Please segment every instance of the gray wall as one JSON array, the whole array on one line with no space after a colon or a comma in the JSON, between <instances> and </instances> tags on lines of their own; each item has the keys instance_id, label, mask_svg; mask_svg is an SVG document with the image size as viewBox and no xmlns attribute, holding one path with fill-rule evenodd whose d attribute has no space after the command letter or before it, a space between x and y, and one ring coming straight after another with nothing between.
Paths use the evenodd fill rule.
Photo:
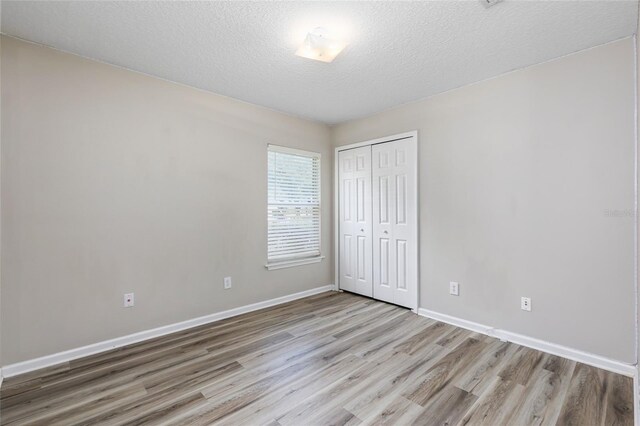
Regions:
<instances>
[{"instance_id":1,"label":"gray wall","mask_svg":"<svg viewBox=\"0 0 640 426\"><path fill-rule=\"evenodd\" d=\"M340 145L418 128L420 140L421 251L421 307L509 330L627 362L635 362L633 252L634 164L634 48L631 38L509 74L330 129L326 127L255 106L4 37L1 52L2 96L1 150L2 290L1 309L2 361L4 365L191 318L332 283L331 200L332 154L330 136ZM272 142L323 153L323 252L329 257L319 264L268 272L262 267L266 256L266 144ZM122 293L136 291L136 308L122 309ZM519 311L519 296L533 298L533 312ZM446 294L449 280L461 282L461 297ZM234 289L222 291L222 276L233 276Z\"/></svg>"},{"instance_id":2,"label":"gray wall","mask_svg":"<svg viewBox=\"0 0 640 426\"><path fill-rule=\"evenodd\" d=\"M622 361L635 364L634 201L634 92L634 43L629 38L468 86L360 120L335 126L333 135L335 145L342 145L415 129L419 130L420 197L421 307ZM460 297L448 296L448 281L460 282ZM520 296L532 297L532 313L520 310Z\"/></svg>"},{"instance_id":3,"label":"gray wall","mask_svg":"<svg viewBox=\"0 0 640 426\"><path fill-rule=\"evenodd\" d=\"M2 289L2 282L1 275L2 277L1 268L1 261L0 264L0 369L4 365L2 357L2 329L1 325L2 317L2 303L1 299ZM1 74L2 63L1 59L2 53L2 39L0 36L0 82L2 81ZM2 139L1 118L0 121L0 152L1 154ZM1 224L1 209L2 199L0 194L0 224ZM1 0L0 2L0 24L1 22ZM0 382L2 381L1 372L0 370ZM0 118L1 116L1 101L0 103ZM1 239L1 225L0 226L0 241ZM0 259L1 257L1 243L0 245ZM0 177L1 175L1 165L0 167ZM1 195L1 183L0 185L0 193ZM1 32L1 24L0 26L0 34ZM0 92L1 90L1 83L0 85ZM1 157L0 159L0 166L1 164Z\"/></svg>"},{"instance_id":4,"label":"gray wall","mask_svg":"<svg viewBox=\"0 0 640 426\"><path fill-rule=\"evenodd\" d=\"M637 33L634 39L636 50L636 129L637 147L640 146L640 71L638 69L640 54L640 43L638 43L638 36ZM638 346L640 343L640 311L638 310L640 306L640 282L636 281L636 296L637 300L636 309L636 355L638 364L637 369L638 378L640 376L640 347ZM638 242L640 242L640 234L638 234L636 244L636 255L640 256L640 247L638 247ZM636 149L636 165L640 164L640 149ZM640 384L637 379L635 382L635 391L640 394ZM640 415L637 410L640 410L640 406L636 406L636 422L640 422ZM636 188L640 188L640 173L636 176L638 180ZM640 30L640 11L639 9L638 24L638 30ZM635 260L640 265L640 257ZM640 225L636 231L640 233ZM635 400L640 402L640 397ZM640 277L636 276L637 281ZM638 217L635 218L638 222Z\"/></svg>"},{"instance_id":5,"label":"gray wall","mask_svg":"<svg viewBox=\"0 0 640 426\"><path fill-rule=\"evenodd\" d=\"M332 211L332 152L328 127L234 100L4 37L2 51L2 296L2 361L5 365L139 331L301 291L332 283L331 215ZM266 154L267 142L322 152L323 251L327 258L322 263L266 272ZM121 307L124 292L136 293L136 307L127 309ZM223 290L222 278L228 275L233 277L233 290Z\"/></svg>"}]
</instances>

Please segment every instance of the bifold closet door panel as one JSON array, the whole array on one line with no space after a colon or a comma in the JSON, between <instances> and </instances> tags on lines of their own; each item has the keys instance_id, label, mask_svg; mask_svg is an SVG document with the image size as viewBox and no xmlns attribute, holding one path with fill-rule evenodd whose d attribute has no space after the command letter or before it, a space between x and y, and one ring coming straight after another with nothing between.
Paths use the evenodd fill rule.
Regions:
<instances>
[{"instance_id":1,"label":"bifold closet door panel","mask_svg":"<svg viewBox=\"0 0 640 426\"><path fill-rule=\"evenodd\" d=\"M338 152L338 162L339 170L339 233L340 243L339 288L371 297L373 293L372 285L373 261L372 246L371 160L371 147L367 146Z\"/></svg>"},{"instance_id":2,"label":"bifold closet door panel","mask_svg":"<svg viewBox=\"0 0 640 426\"><path fill-rule=\"evenodd\" d=\"M416 308L417 282L417 247L416 186L417 168L416 164L417 146L414 138L407 139L374 145L372 149L373 213L373 240L374 272L373 276L374 298L412 308Z\"/></svg>"}]
</instances>

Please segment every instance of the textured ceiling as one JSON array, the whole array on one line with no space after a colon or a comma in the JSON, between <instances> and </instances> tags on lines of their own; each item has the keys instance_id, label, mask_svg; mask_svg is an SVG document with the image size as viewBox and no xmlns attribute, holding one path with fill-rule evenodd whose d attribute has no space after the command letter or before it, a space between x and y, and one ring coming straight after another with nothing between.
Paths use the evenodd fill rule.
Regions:
<instances>
[{"instance_id":1,"label":"textured ceiling","mask_svg":"<svg viewBox=\"0 0 640 426\"><path fill-rule=\"evenodd\" d=\"M2 29L4 33L103 61L300 116L328 123L346 121L516 69L634 34L637 26L637 1L535 1L507 0L487 9L477 0L465 1L379 2L59 2L2 1ZM345 34L351 43L334 62L329 64L303 59L293 54L307 31L319 26Z\"/></svg>"}]
</instances>

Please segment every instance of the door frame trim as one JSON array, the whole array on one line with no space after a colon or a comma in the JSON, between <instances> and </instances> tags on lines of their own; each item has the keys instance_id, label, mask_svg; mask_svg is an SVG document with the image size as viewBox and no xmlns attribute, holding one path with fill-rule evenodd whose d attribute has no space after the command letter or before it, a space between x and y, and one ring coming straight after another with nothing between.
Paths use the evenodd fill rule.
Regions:
<instances>
[{"instance_id":1,"label":"door frame trim","mask_svg":"<svg viewBox=\"0 0 640 426\"><path fill-rule=\"evenodd\" d=\"M370 140L335 147L334 156L334 263L334 281L336 290L341 290L339 286L340 280L340 258L339 245L340 241L339 228L339 165L338 156L339 152L355 148L374 145L403 139L414 138L416 145L416 155L415 159L416 173L414 177L415 199L415 212L417 237L415 258L416 268L416 279L414 305L410 308L414 313L418 312L419 305L420 285L420 264L419 260L420 244L420 210L419 187L419 175L420 173L418 160L420 152L419 147L418 130L411 131Z\"/></svg>"}]
</instances>

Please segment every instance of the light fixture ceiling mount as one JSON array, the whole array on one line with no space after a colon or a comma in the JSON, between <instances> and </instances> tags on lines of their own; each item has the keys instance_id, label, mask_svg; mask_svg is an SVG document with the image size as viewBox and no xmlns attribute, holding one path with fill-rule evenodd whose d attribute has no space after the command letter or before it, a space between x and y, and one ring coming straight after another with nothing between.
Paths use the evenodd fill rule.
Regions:
<instances>
[{"instance_id":1,"label":"light fixture ceiling mount","mask_svg":"<svg viewBox=\"0 0 640 426\"><path fill-rule=\"evenodd\" d=\"M328 31L325 28L319 27L308 33L301 47L296 51L296 55L306 58L328 63L332 62L339 53L345 48L347 43L340 40L332 39Z\"/></svg>"}]
</instances>

